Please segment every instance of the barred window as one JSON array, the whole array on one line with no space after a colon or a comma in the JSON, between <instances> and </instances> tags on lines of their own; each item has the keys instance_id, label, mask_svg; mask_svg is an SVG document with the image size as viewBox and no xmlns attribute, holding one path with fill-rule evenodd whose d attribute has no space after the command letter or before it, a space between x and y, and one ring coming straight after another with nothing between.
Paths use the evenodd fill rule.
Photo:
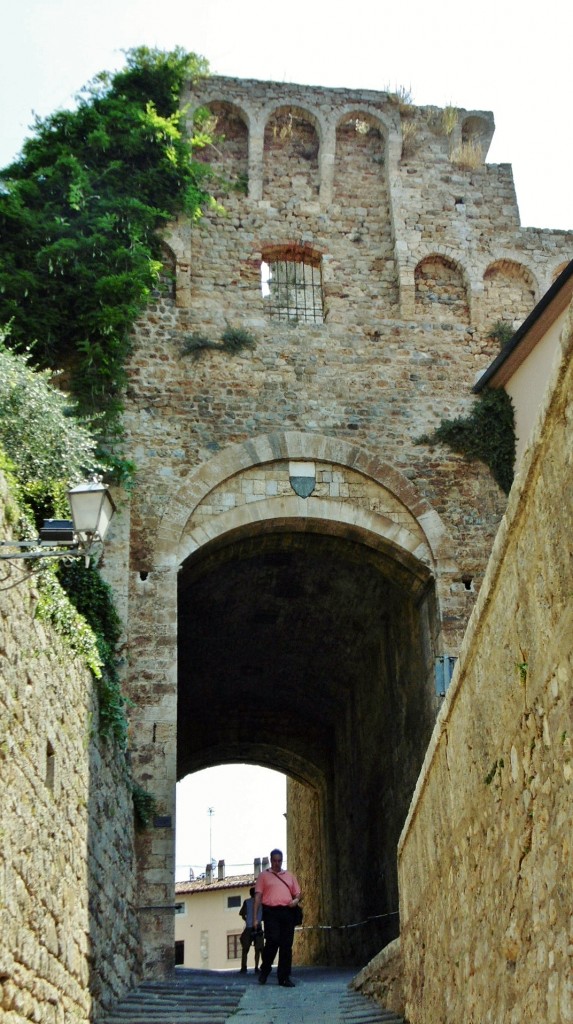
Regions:
<instances>
[{"instance_id":1,"label":"barred window","mask_svg":"<svg viewBox=\"0 0 573 1024\"><path fill-rule=\"evenodd\" d=\"M320 323L324 322L322 276L320 255L312 253L306 249L294 247L277 248L264 253L261 265L261 282L263 299L267 313L271 319L294 322L309 323Z\"/></svg>"}]
</instances>

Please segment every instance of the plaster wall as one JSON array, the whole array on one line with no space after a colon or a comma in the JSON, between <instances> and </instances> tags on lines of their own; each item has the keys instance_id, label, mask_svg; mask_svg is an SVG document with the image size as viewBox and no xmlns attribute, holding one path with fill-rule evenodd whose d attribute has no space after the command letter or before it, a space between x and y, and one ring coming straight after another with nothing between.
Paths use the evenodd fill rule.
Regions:
<instances>
[{"instance_id":1,"label":"plaster wall","mask_svg":"<svg viewBox=\"0 0 573 1024\"><path fill-rule=\"evenodd\" d=\"M229 956L228 936L239 936L243 931L244 923L239 913L244 900L249 897L249 890L254 883L253 877L244 876L235 879L231 878L226 879L223 887L216 882L212 882L212 887L195 885L188 886L189 891L185 892L186 882L176 886L176 902L183 905L183 912L175 915L175 940L184 943L182 967L206 970L226 971L236 971L240 968L241 946L237 947L238 957ZM250 948L248 960L249 970L254 966L254 947ZM229 907L228 900L240 897L240 905Z\"/></svg>"},{"instance_id":2,"label":"plaster wall","mask_svg":"<svg viewBox=\"0 0 573 1024\"><path fill-rule=\"evenodd\" d=\"M566 309L554 322L543 337L511 376L504 387L514 403L516 436L516 466L518 466L524 454L538 414L539 402L535 400L536 396L541 398L554 369L561 356L559 340L567 318Z\"/></svg>"},{"instance_id":3,"label":"plaster wall","mask_svg":"<svg viewBox=\"0 0 573 1024\"><path fill-rule=\"evenodd\" d=\"M456 674L437 722L399 846L399 874L406 1017L414 1024L430 1021L441 1024L456 1020L496 1024L538 1020L559 1024L573 1021L571 906L573 782L571 539L573 535L572 450L573 326L571 309L559 344L561 356L515 482L484 581L462 648Z\"/></svg>"}]
</instances>

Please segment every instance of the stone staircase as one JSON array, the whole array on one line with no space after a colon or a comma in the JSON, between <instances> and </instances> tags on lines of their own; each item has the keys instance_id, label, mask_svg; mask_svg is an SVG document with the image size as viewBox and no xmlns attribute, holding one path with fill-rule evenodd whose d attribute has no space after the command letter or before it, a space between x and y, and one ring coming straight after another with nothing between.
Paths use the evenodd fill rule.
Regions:
<instances>
[{"instance_id":1,"label":"stone staircase","mask_svg":"<svg viewBox=\"0 0 573 1024\"><path fill-rule=\"evenodd\" d=\"M170 979L163 982L144 982L124 997L104 1018L105 1024L224 1024L236 1010L247 986L233 979L222 985L220 981L182 977Z\"/></svg>"},{"instance_id":2,"label":"stone staircase","mask_svg":"<svg viewBox=\"0 0 573 1024\"><path fill-rule=\"evenodd\" d=\"M160 982L145 982L128 994L105 1015L102 1024L236 1024L335 1024L404 1024L403 1018L382 1008L363 995L348 989L349 972L326 972L307 968L302 975L296 977L297 989L287 990L271 984L261 989L252 975L248 977L226 973L180 970L173 978Z\"/></svg>"}]
</instances>

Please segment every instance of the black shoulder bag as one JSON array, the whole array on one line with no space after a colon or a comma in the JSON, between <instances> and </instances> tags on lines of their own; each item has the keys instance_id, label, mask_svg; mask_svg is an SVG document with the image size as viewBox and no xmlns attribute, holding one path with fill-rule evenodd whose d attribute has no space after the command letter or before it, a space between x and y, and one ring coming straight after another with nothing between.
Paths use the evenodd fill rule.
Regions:
<instances>
[{"instance_id":1,"label":"black shoulder bag","mask_svg":"<svg viewBox=\"0 0 573 1024\"><path fill-rule=\"evenodd\" d=\"M297 906L293 908L294 912L294 920L295 926L300 926L303 922L303 909L298 903ZM295 899L288 883L277 874L277 878L286 886L290 893L292 898Z\"/></svg>"}]
</instances>

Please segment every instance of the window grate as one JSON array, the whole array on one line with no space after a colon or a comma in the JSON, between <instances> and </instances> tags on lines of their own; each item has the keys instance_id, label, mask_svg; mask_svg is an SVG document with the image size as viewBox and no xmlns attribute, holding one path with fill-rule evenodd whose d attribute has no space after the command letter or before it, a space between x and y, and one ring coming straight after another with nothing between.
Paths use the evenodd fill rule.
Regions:
<instances>
[{"instance_id":1,"label":"window grate","mask_svg":"<svg viewBox=\"0 0 573 1024\"><path fill-rule=\"evenodd\" d=\"M261 274L262 292L266 310L271 319L294 322L311 323L324 323L322 276L320 263L315 260L311 261L300 257L294 258L263 261L261 265Z\"/></svg>"}]
</instances>

